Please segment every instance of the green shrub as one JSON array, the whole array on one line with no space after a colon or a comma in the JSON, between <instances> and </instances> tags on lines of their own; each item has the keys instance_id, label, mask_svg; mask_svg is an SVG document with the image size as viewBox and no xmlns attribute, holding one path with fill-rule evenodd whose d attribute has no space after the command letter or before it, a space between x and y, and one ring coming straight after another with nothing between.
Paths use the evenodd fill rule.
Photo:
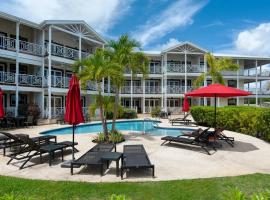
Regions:
<instances>
[{"instance_id":1,"label":"green shrub","mask_svg":"<svg viewBox=\"0 0 270 200\"><path fill-rule=\"evenodd\" d=\"M130 198L126 198L125 195L120 195L112 194L110 198L110 200L132 200Z\"/></svg>"},{"instance_id":2,"label":"green shrub","mask_svg":"<svg viewBox=\"0 0 270 200\"><path fill-rule=\"evenodd\" d=\"M159 107L154 107L151 111L151 117L159 117L161 112L161 108Z\"/></svg>"},{"instance_id":3,"label":"green shrub","mask_svg":"<svg viewBox=\"0 0 270 200\"><path fill-rule=\"evenodd\" d=\"M109 134L109 142L114 143L120 143L124 141L125 141L124 137L122 133L116 130L115 131L111 131Z\"/></svg>"},{"instance_id":4,"label":"green shrub","mask_svg":"<svg viewBox=\"0 0 270 200\"><path fill-rule=\"evenodd\" d=\"M123 114L121 118L130 119L132 119L137 118L137 114L136 110L132 109L124 109Z\"/></svg>"},{"instance_id":5,"label":"green shrub","mask_svg":"<svg viewBox=\"0 0 270 200\"><path fill-rule=\"evenodd\" d=\"M125 141L124 137L122 133L116 130L114 131L110 131L108 136L109 138L109 143L121 143L121 142ZM93 141L93 142L98 143L104 143L105 141L105 134L101 132L99 133L98 133L94 140Z\"/></svg>"},{"instance_id":6,"label":"green shrub","mask_svg":"<svg viewBox=\"0 0 270 200\"><path fill-rule=\"evenodd\" d=\"M241 191L239 189L235 188L223 194L223 199L226 200L269 200L270 198L270 192L268 191L258 193L254 194L249 198Z\"/></svg>"},{"instance_id":7,"label":"green shrub","mask_svg":"<svg viewBox=\"0 0 270 200\"><path fill-rule=\"evenodd\" d=\"M0 200L32 200L32 198L21 196L23 195L16 195L12 193L10 194L5 194L1 196L0 195Z\"/></svg>"},{"instance_id":8,"label":"green shrub","mask_svg":"<svg viewBox=\"0 0 270 200\"><path fill-rule=\"evenodd\" d=\"M239 132L250 135L254 136L259 137L267 141L270 141L270 109L266 108L262 108L242 106L230 106L226 107L221 107L217 108L217 127L222 127L228 130ZM191 113L194 120L200 125L209 126L213 127L214 121L214 107L195 106L191 108Z\"/></svg>"}]
</instances>

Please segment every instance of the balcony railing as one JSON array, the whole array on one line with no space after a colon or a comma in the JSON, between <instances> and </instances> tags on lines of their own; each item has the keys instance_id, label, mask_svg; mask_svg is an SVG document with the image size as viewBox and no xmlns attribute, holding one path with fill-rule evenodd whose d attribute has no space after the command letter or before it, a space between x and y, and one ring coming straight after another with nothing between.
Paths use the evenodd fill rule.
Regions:
<instances>
[{"instance_id":1,"label":"balcony railing","mask_svg":"<svg viewBox=\"0 0 270 200\"><path fill-rule=\"evenodd\" d=\"M155 65L157 66L149 66L149 73L152 74L162 74L162 69L160 65Z\"/></svg>"},{"instance_id":2,"label":"balcony railing","mask_svg":"<svg viewBox=\"0 0 270 200\"><path fill-rule=\"evenodd\" d=\"M161 87L162 86L146 86L145 89L145 93L148 94L160 94L162 92Z\"/></svg>"},{"instance_id":3,"label":"balcony railing","mask_svg":"<svg viewBox=\"0 0 270 200\"><path fill-rule=\"evenodd\" d=\"M185 73L185 66L184 64L174 63L168 62L167 65L167 72L171 73L175 72L173 73ZM200 73L204 71L204 66L202 65L192 65L188 64L187 67L187 73Z\"/></svg>"},{"instance_id":4,"label":"balcony railing","mask_svg":"<svg viewBox=\"0 0 270 200\"><path fill-rule=\"evenodd\" d=\"M0 48L2 49L16 51L16 39L11 38L3 36L0 36Z\"/></svg>"},{"instance_id":5,"label":"balcony railing","mask_svg":"<svg viewBox=\"0 0 270 200\"><path fill-rule=\"evenodd\" d=\"M42 87L43 85L43 80L42 76L31 75L23 74L19 74L18 79L20 87L21 86L39 87Z\"/></svg>"},{"instance_id":6,"label":"balcony railing","mask_svg":"<svg viewBox=\"0 0 270 200\"><path fill-rule=\"evenodd\" d=\"M68 88L70 79L71 79L70 77L54 76L52 76L51 79L51 87L62 88Z\"/></svg>"},{"instance_id":7,"label":"balcony railing","mask_svg":"<svg viewBox=\"0 0 270 200\"><path fill-rule=\"evenodd\" d=\"M142 86L133 86L133 94L142 94L143 93L143 89ZM121 93L124 94L131 94L131 86L125 86L121 88Z\"/></svg>"},{"instance_id":8,"label":"balcony railing","mask_svg":"<svg viewBox=\"0 0 270 200\"><path fill-rule=\"evenodd\" d=\"M31 54L39 56L43 56L44 52L43 51L42 45L32 43L23 41L20 41L19 45L20 49L20 52Z\"/></svg>"},{"instance_id":9,"label":"balcony railing","mask_svg":"<svg viewBox=\"0 0 270 200\"><path fill-rule=\"evenodd\" d=\"M98 84L94 81L88 81L86 86L87 90L96 91L98 91Z\"/></svg>"},{"instance_id":10,"label":"balcony railing","mask_svg":"<svg viewBox=\"0 0 270 200\"><path fill-rule=\"evenodd\" d=\"M44 53L42 46L42 45L37 44L24 41L20 40L19 41L19 51L23 53L31 54L33 55L42 56ZM12 51L16 51L16 39L7 37L5 36L0 36L0 48L3 49Z\"/></svg>"},{"instance_id":11,"label":"balcony railing","mask_svg":"<svg viewBox=\"0 0 270 200\"><path fill-rule=\"evenodd\" d=\"M2 72L1 70L0 75L0 83L5 84L14 84L16 83L15 78L15 73L7 72Z\"/></svg>"},{"instance_id":12,"label":"balcony railing","mask_svg":"<svg viewBox=\"0 0 270 200\"><path fill-rule=\"evenodd\" d=\"M204 67L205 66L201 65L197 64L199 65L187 65L187 73L200 73L204 72Z\"/></svg>"},{"instance_id":13,"label":"balcony railing","mask_svg":"<svg viewBox=\"0 0 270 200\"><path fill-rule=\"evenodd\" d=\"M270 95L270 91L269 91L265 89L261 89L260 91L260 88L257 88L257 94L262 95ZM256 88L245 88L245 90L251 92L254 96L256 93Z\"/></svg>"},{"instance_id":14,"label":"balcony railing","mask_svg":"<svg viewBox=\"0 0 270 200\"><path fill-rule=\"evenodd\" d=\"M170 94L181 94L185 93L185 86L169 86L168 84L167 89L167 93ZM187 92L192 90L193 89L192 86L187 86Z\"/></svg>"}]
</instances>

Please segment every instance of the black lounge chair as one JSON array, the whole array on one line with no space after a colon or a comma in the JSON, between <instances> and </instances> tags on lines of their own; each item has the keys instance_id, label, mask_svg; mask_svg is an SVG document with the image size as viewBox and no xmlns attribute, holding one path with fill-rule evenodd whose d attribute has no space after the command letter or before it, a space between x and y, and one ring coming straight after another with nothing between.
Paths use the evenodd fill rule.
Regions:
<instances>
[{"instance_id":1,"label":"black lounge chair","mask_svg":"<svg viewBox=\"0 0 270 200\"><path fill-rule=\"evenodd\" d=\"M194 131L185 133L181 135L178 136L181 136L192 137L196 137L203 132L203 129L201 128L199 128L195 130Z\"/></svg>"},{"instance_id":2,"label":"black lounge chair","mask_svg":"<svg viewBox=\"0 0 270 200\"><path fill-rule=\"evenodd\" d=\"M79 158L71 163L70 170L71 168L71 173L73 176L73 168L75 167L77 168L82 166L83 165L92 166L96 166L100 167L101 176L103 176L104 170L104 165L107 166L107 163L102 161L102 156L106 154L107 152L111 152L114 149L116 152L116 145L114 144L98 144L96 145L84 154Z\"/></svg>"},{"instance_id":3,"label":"black lounge chair","mask_svg":"<svg viewBox=\"0 0 270 200\"><path fill-rule=\"evenodd\" d=\"M121 169L121 179L123 179L124 172L129 169L140 169L138 168L147 169L152 169L152 176L154 179L154 165L152 164L151 163L149 158L147 154L143 145L124 145L123 156L122 164Z\"/></svg>"},{"instance_id":4,"label":"black lounge chair","mask_svg":"<svg viewBox=\"0 0 270 200\"><path fill-rule=\"evenodd\" d=\"M212 133L207 131L211 128L206 128L208 129L203 130L199 135L193 138L189 138L178 136L165 136L160 139L165 141L160 145L163 145L168 142L168 143L172 143L172 142L176 143L183 144L200 147L209 155L211 155L208 149L209 148L213 149L214 151L218 150L216 148L220 146L218 144L209 141L209 137L210 137Z\"/></svg>"},{"instance_id":5,"label":"black lounge chair","mask_svg":"<svg viewBox=\"0 0 270 200\"><path fill-rule=\"evenodd\" d=\"M40 156L40 164L42 161L42 155L46 153L50 154L49 155L49 164L51 167L51 161L53 157L54 159L54 153L57 151L61 151L62 159L63 162L63 152L68 146L65 144L61 144L55 143L45 144L41 145L37 143L30 138L25 136L23 136L19 138L23 143L24 145L19 151L7 156L11 158L10 159L7 164L9 164L14 160L23 161L23 162L19 168L19 169L23 169L24 167L27 163L29 161L34 157L36 156Z\"/></svg>"},{"instance_id":6,"label":"black lounge chair","mask_svg":"<svg viewBox=\"0 0 270 200\"><path fill-rule=\"evenodd\" d=\"M224 129L222 128L218 128L216 129L215 129L214 133L220 141L221 140L222 140L226 142L233 147L234 145L234 137L229 137L227 136L223 133Z\"/></svg>"},{"instance_id":7,"label":"black lounge chair","mask_svg":"<svg viewBox=\"0 0 270 200\"><path fill-rule=\"evenodd\" d=\"M187 125L187 126L191 124L192 122L192 120L186 118L190 115L189 113L187 114L183 117L171 119L170 122L172 126L177 124L180 125Z\"/></svg>"}]
</instances>

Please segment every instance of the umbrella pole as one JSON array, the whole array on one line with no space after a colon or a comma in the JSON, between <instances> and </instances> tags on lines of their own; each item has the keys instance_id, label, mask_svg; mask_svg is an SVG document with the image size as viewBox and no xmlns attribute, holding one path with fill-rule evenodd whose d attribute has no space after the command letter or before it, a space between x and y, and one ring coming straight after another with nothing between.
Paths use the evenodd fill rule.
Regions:
<instances>
[{"instance_id":1,"label":"umbrella pole","mask_svg":"<svg viewBox=\"0 0 270 200\"><path fill-rule=\"evenodd\" d=\"M214 127L216 130L216 108L217 98L215 93L215 106L214 113L215 111L214 116Z\"/></svg>"},{"instance_id":2,"label":"umbrella pole","mask_svg":"<svg viewBox=\"0 0 270 200\"><path fill-rule=\"evenodd\" d=\"M75 159L74 154L74 147L75 133L75 125L73 125L73 129L72 142L73 142L72 147L72 161L76 160Z\"/></svg>"}]
</instances>

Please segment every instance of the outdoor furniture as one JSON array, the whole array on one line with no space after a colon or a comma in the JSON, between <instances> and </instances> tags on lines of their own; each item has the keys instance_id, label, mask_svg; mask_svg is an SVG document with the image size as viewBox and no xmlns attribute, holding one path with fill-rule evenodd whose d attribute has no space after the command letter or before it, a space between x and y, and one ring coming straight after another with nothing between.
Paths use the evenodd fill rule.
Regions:
<instances>
[{"instance_id":1,"label":"outdoor furniture","mask_svg":"<svg viewBox=\"0 0 270 200\"><path fill-rule=\"evenodd\" d=\"M82 165L91 166L96 166L100 168L101 177L103 174L104 168L104 164L105 164L102 159L102 158L107 152L111 152L114 149L116 153L116 145L114 144L98 144L96 145L84 154L79 158L78 159L71 162L71 173L73 176L73 168L76 167L81 167Z\"/></svg>"},{"instance_id":2,"label":"outdoor furniture","mask_svg":"<svg viewBox=\"0 0 270 200\"><path fill-rule=\"evenodd\" d=\"M23 169L26 164L34 157L36 156L40 156L40 164L42 161L42 155L46 153L50 154L49 155L49 166L51 166L51 162L53 158L54 160L54 155L56 151L61 151L62 160L63 162L63 153L64 149L68 147L68 146L64 144L52 143L41 145L33 141L31 138L27 137L23 136L25 137L20 137L20 140L23 142L24 146L17 152L10 155L9 154L10 159L7 164L9 164L14 160L23 161L23 162L19 168L19 169Z\"/></svg>"},{"instance_id":3,"label":"outdoor furniture","mask_svg":"<svg viewBox=\"0 0 270 200\"><path fill-rule=\"evenodd\" d=\"M194 131L185 133L179 136L195 137L196 137L202 133L203 129L201 128L199 128L195 130Z\"/></svg>"},{"instance_id":4,"label":"outdoor furniture","mask_svg":"<svg viewBox=\"0 0 270 200\"><path fill-rule=\"evenodd\" d=\"M164 142L160 145L163 145L168 142L169 144L173 142L175 143L200 147L209 155L211 155L208 149L209 148L213 149L215 151L218 149L215 149L219 146L215 143L209 141L209 138L211 134L212 133L207 131L211 128L206 128L208 129L203 130L199 135L193 138L187 138L179 136L166 136L161 138Z\"/></svg>"},{"instance_id":5,"label":"outdoor furniture","mask_svg":"<svg viewBox=\"0 0 270 200\"><path fill-rule=\"evenodd\" d=\"M65 123L64 119L64 115L59 116L56 120L56 124L64 124Z\"/></svg>"},{"instance_id":6,"label":"outdoor furniture","mask_svg":"<svg viewBox=\"0 0 270 200\"><path fill-rule=\"evenodd\" d=\"M171 119L169 120L172 126L173 125L178 124L179 125L184 124L182 125L187 125L187 126L191 124L192 120L186 118L190 115L189 113L185 115L185 116L181 118L177 118Z\"/></svg>"},{"instance_id":7,"label":"outdoor furniture","mask_svg":"<svg viewBox=\"0 0 270 200\"><path fill-rule=\"evenodd\" d=\"M29 125L33 126L34 124L34 116L30 115L26 117L28 118L26 119L28 120L24 121L24 125L27 127L31 126Z\"/></svg>"},{"instance_id":8,"label":"outdoor furniture","mask_svg":"<svg viewBox=\"0 0 270 200\"><path fill-rule=\"evenodd\" d=\"M214 135L220 140L222 140L226 142L233 147L234 145L234 137L229 137L227 136L223 133L224 129L222 128L216 128L214 132Z\"/></svg>"},{"instance_id":9,"label":"outdoor furniture","mask_svg":"<svg viewBox=\"0 0 270 200\"><path fill-rule=\"evenodd\" d=\"M121 158L122 160L122 155L124 154L117 152L108 152L104 154L101 159L102 159L102 161L107 163L107 168L109 168L109 162L114 161L116 162L116 175L118 178L119 174L119 162Z\"/></svg>"},{"instance_id":10,"label":"outdoor furniture","mask_svg":"<svg viewBox=\"0 0 270 200\"><path fill-rule=\"evenodd\" d=\"M121 170L121 179L123 179L124 172L127 170L134 169L152 169L152 176L154 179L154 165L152 164L151 163L149 158L147 154L143 145L124 145L123 156Z\"/></svg>"}]
</instances>

